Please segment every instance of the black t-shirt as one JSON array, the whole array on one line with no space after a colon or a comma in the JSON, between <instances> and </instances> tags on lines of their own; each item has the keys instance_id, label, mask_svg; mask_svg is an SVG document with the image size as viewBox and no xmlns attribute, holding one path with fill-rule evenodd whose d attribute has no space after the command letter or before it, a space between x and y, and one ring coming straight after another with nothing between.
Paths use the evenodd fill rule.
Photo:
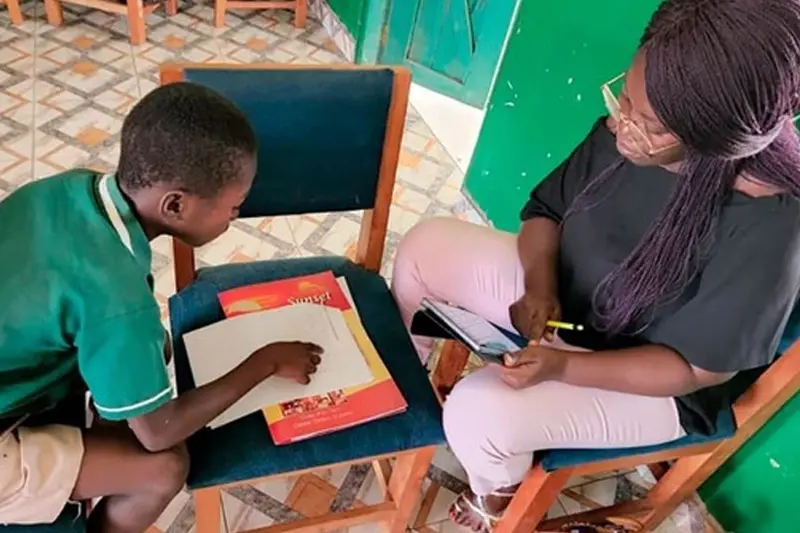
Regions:
<instances>
[{"instance_id":1,"label":"black t-shirt","mask_svg":"<svg viewBox=\"0 0 800 533\"><path fill-rule=\"evenodd\" d=\"M714 243L697 276L674 303L660 306L637 337L612 337L592 331L563 336L567 342L596 350L657 343L673 349L692 365L713 372L740 372L738 379L676 399L682 425L688 433L714 434L716 418L723 409L729 409L738 394L775 358L778 344L800 290L800 201L786 194L755 198L734 191L722 209ZM520 216L524 220L542 216L563 224L560 244L559 295L565 320L589 325L596 322L592 307L593 294L601 281L627 257L665 206L680 177L659 167L638 167L627 161L598 187L588 208L578 209L564 219L573 200L596 177L620 159L614 138L602 118L572 155L534 189Z\"/></svg>"}]
</instances>

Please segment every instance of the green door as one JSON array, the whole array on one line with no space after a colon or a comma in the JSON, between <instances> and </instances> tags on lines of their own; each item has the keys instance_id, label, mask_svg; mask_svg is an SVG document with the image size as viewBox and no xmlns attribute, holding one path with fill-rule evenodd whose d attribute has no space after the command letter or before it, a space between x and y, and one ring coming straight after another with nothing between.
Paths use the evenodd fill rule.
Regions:
<instances>
[{"instance_id":1,"label":"green door","mask_svg":"<svg viewBox=\"0 0 800 533\"><path fill-rule=\"evenodd\" d=\"M414 79L419 84L477 107L484 106L514 14L517 0L392 0L388 20L387 33L380 61L385 64L405 64L412 70Z\"/></svg>"}]
</instances>

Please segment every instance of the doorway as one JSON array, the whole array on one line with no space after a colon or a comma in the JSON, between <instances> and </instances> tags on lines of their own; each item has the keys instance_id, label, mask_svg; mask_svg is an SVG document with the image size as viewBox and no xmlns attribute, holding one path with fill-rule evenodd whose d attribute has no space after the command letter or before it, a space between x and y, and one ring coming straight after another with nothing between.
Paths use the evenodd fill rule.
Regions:
<instances>
[{"instance_id":1,"label":"doorway","mask_svg":"<svg viewBox=\"0 0 800 533\"><path fill-rule=\"evenodd\" d=\"M478 108L484 107L500 60L518 0L392 0L390 8L385 38L380 60L384 64L405 64L411 69L415 82L427 88Z\"/></svg>"}]
</instances>

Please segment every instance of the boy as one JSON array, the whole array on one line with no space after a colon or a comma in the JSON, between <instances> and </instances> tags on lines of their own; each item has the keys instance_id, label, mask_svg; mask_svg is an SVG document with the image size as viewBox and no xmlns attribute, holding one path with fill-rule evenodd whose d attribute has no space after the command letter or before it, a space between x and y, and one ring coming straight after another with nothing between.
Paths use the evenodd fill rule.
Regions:
<instances>
[{"instance_id":1,"label":"boy","mask_svg":"<svg viewBox=\"0 0 800 533\"><path fill-rule=\"evenodd\" d=\"M160 87L137 104L123 123L119 166L115 175L103 176L87 170L75 170L21 187L0 205L0 296L0 524L52 523L68 502L103 497L86 524L90 532L140 533L153 523L184 484L189 465L183 442L264 379L277 376L307 383L319 362L320 347L300 342L271 344L255 352L244 363L219 380L174 398L164 363L165 336L152 292L150 240L160 235L171 235L197 247L220 236L236 216L253 182L256 165L256 138L247 120L233 104L207 88L185 83ZM100 418L119 423L83 430L58 419L54 406L63 405L70 393L88 387Z\"/></svg>"}]
</instances>

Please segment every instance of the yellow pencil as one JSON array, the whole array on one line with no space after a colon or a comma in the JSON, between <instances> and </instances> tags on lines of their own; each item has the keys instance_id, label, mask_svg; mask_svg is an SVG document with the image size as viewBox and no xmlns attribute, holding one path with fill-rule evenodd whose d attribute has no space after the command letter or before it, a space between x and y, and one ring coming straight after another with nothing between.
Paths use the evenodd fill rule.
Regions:
<instances>
[{"instance_id":1,"label":"yellow pencil","mask_svg":"<svg viewBox=\"0 0 800 533\"><path fill-rule=\"evenodd\" d=\"M561 329L573 331L583 331L584 329L583 325L578 325L570 323L559 321L547 321L546 324L548 327L556 329Z\"/></svg>"}]
</instances>

